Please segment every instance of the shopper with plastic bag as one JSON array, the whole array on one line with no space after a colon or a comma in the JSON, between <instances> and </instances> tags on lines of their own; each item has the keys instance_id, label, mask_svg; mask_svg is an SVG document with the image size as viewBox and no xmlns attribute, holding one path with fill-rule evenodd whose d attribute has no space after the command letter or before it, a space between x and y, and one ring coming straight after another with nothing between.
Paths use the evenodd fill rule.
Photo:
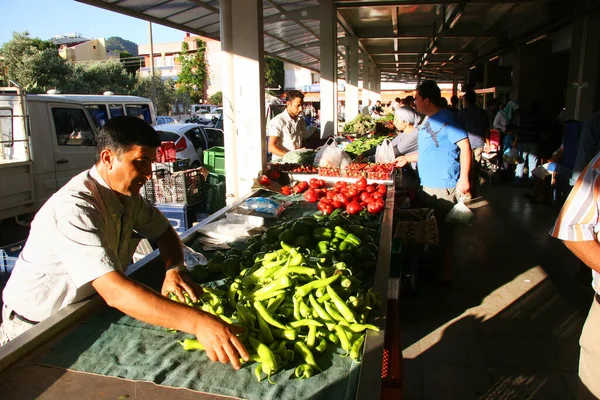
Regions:
<instances>
[{"instance_id":1,"label":"shopper with plastic bag","mask_svg":"<svg viewBox=\"0 0 600 400\"><path fill-rule=\"evenodd\" d=\"M423 202L428 206L434 209L438 223L440 243L442 254L442 272L441 277L443 281L450 281L454 264L453 243L453 228L451 223L446 222L446 217L455 204L457 193L468 194L470 190L469 175L472 155L467 133L457 115L450 110L442 107L442 99L440 90L435 81L425 80L417 89L415 100L418 112L427 116L419 128L418 139L418 151L412 154L399 157L396 162L400 168L410 162L418 162L419 175L423 189Z\"/></svg>"}]
</instances>

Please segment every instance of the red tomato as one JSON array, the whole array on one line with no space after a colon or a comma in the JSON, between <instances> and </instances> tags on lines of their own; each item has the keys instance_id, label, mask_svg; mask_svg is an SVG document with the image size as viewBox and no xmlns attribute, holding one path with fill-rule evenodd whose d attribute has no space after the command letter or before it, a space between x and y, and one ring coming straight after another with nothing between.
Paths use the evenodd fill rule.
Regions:
<instances>
[{"instance_id":1,"label":"red tomato","mask_svg":"<svg viewBox=\"0 0 600 400\"><path fill-rule=\"evenodd\" d=\"M372 197L376 199L383 199L383 194L379 192L374 192L373 194L372 192Z\"/></svg>"},{"instance_id":2,"label":"red tomato","mask_svg":"<svg viewBox=\"0 0 600 400\"><path fill-rule=\"evenodd\" d=\"M277 181L280 177L280 172L276 170L270 170L267 175L272 180Z\"/></svg>"},{"instance_id":3,"label":"red tomato","mask_svg":"<svg viewBox=\"0 0 600 400\"><path fill-rule=\"evenodd\" d=\"M372 202L367 204L367 211L372 214L376 214L381 212L384 208L384 204L382 203L376 202Z\"/></svg>"},{"instance_id":4,"label":"red tomato","mask_svg":"<svg viewBox=\"0 0 600 400\"><path fill-rule=\"evenodd\" d=\"M287 195L291 195L292 193L292 191L290 187L288 186L282 186L280 191L281 191L282 194Z\"/></svg>"},{"instance_id":5,"label":"red tomato","mask_svg":"<svg viewBox=\"0 0 600 400\"><path fill-rule=\"evenodd\" d=\"M333 206L331 205L326 205L323 211L323 213L327 215L331 214L334 210Z\"/></svg>"},{"instance_id":6,"label":"red tomato","mask_svg":"<svg viewBox=\"0 0 600 400\"><path fill-rule=\"evenodd\" d=\"M337 193L333 198L334 202L336 201L344 204L345 205L349 204L348 203L348 200L346 196L342 193Z\"/></svg>"},{"instance_id":7,"label":"red tomato","mask_svg":"<svg viewBox=\"0 0 600 400\"><path fill-rule=\"evenodd\" d=\"M372 185L368 185L366 188L366 190L368 193L372 193L376 191L376 190Z\"/></svg>"},{"instance_id":8,"label":"red tomato","mask_svg":"<svg viewBox=\"0 0 600 400\"><path fill-rule=\"evenodd\" d=\"M363 177L361 177L356 183L357 187L362 188L360 189L365 189L367 185L367 180Z\"/></svg>"},{"instance_id":9,"label":"red tomato","mask_svg":"<svg viewBox=\"0 0 600 400\"><path fill-rule=\"evenodd\" d=\"M323 198L319 200L319 203L328 204L332 204L332 201L326 198Z\"/></svg>"},{"instance_id":10,"label":"red tomato","mask_svg":"<svg viewBox=\"0 0 600 400\"><path fill-rule=\"evenodd\" d=\"M319 183L319 180L315 178L311 178L309 181L309 186L316 189L320 187L318 181Z\"/></svg>"},{"instance_id":11,"label":"red tomato","mask_svg":"<svg viewBox=\"0 0 600 400\"><path fill-rule=\"evenodd\" d=\"M371 194L368 192L362 192L360 196L361 201L363 201L363 202L370 197L371 197Z\"/></svg>"},{"instance_id":12,"label":"red tomato","mask_svg":"<svg viewBox=\"0 0 600 400\"><path fill-rule=\"evenodd\" d=\"M378 190L379 193L387 193L387 189L386 185L379 185Z\"/></svg>"},{"instance_id":13,"label":"red tomato","mask_svg":"<svg viewBox=\"0 0 600 400\"><path fill-rule=\"evenodd\" d=\"M335 209L342 208L346 205L345 204L341 202L333 200L332 205Z\"/></svg>"},{"instance_id":14,"label":"red tomato","mask_svg":"<svg viewBox=\"0 0 600 400\"><path fill-rule=\"evenodd\" d=\"M259 182L260 184L265 186L270 184L271 183L271 179L267 176L265 175L261 175Z\"/></svg>"},{"instance_id":15,"label":"red tomato","mask_svg":"<svg viewBox=\"0 0 600 400\"><path fill-rule=\"evenodd\" d=\"M363 205L362 207L358 202L354 201L349 203L348 203L346 207L346 212L348 212L348 214L352 215L360 213L363 209Z\"/></svg>"},{"instance_id":16,"label":"red tomato","mask_svg":"<svg viewBox=\"0 0 600 400\"><path fill-rule=\"evenodd\" d=\"M313 203L318 201L318 199L317 195L313 189L308 189L304 194L304 199L307 201L311 203Z\"/></svg>"},{"instance_id":17,"label":"red tomato","mask_svg":"<svg viewBox=\"0 0 600 400\"><path fill-rule=\"evenodd\" d=\"M336 194L336 192L331 190L326 193L326 197L329 199L333 199L333 198Z\"/></svg>"},{"instance_id":18,"label":"red tomato","mask_svg":"<svg viewBox=\"0 0 600 400\"><path fill-rule=\"evenodd\" d=\"M349 187L347 191L347 196L349 197L353 197L357 196L358 193L356 189L352 187Z\"/></svg>"},{"instance_id":19,"label":"red tomato","mask_svg":"<svg viewBox=\"0 0 600 400\"><path fill-rule=\"evenodd\" d=\"M318 179L319 188L320 187L322 188L326 186L325 183L325 181L321 179Z\"/></svg>"}]
</instances>

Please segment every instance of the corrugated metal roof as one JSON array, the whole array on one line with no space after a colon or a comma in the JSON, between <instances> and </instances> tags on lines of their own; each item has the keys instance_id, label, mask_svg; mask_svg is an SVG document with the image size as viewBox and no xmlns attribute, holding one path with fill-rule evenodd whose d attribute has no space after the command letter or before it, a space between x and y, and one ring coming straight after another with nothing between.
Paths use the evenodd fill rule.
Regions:
<instances>
[{"instance_id":1,"label":"corrugated metal roof","mask_svg":"<svg viewBox=\"0 0 600 400\"><path fill-rule=\"evenodd\" d=\"M575 2L568 0L464 0L389 0L335 0L338 19L337 23L338 37L349 35L358 37L360 51L368 54L385 75L385 79L404 80L421 70L426 74L448 78L453 71L464 72L472 65L500 53L543 33L551 33L569 24L575 16ZM316 71L320 71L320 26L317 0L263 0L264 46L266 54ZM207 37L219 40L219 0L166 0L158 2L154 0L76 0L81 2ZM343 78L345 58L345 46L338 46L338 71Z\"/></svg>"}]
</instances>

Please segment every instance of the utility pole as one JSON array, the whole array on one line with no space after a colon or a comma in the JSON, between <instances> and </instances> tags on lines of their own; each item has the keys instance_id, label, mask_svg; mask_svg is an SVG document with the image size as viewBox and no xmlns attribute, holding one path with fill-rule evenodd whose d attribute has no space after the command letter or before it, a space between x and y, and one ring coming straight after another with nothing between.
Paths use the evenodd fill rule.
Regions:
<instances>
[{"instance_id":1,"label":"utility pole","mask_svg":"<svg viewBox=\"0 0 600 400\"><path fill-rule=\"evenodd\" d=\"M150 52L150 63L151 85L151 99L155 109L155 111L158 115L156 88L155 76L154 63L153 38L152 29L152 22L149 22L149 30Z\"/></svg>"}]
</instances>

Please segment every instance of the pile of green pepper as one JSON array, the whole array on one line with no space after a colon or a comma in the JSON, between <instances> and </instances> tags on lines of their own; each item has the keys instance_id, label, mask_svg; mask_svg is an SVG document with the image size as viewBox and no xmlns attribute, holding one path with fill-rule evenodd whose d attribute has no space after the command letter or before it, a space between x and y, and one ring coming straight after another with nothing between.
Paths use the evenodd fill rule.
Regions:
<instances>
[{"instance_id":1,"label":"pile of green pepper","mask_svg":"<svg viewBox=\"0 0 600 400\"><path fill-rule=\"evenodd\" d=\"M378 330L378 326L366 324L370 310L381 305L380 297L370 288L365 288L361 279L368 277L375 265L378 249L374 239L377 233L374 223L338 213L328 215L303 218L271 227L263 234L251 238L245 252L251 247L255 253L250 266L246 256L239 254L239 274L231 279L226 290L207 288L196 304L188 300L188 304L220 317L225 321L246 328L240 339L252 350L251 360L258 363L254 373L259 381L266 375L270 383L271 376L299 355L303 361L294 371L298 379L308 378L321 371L313 355L326 351L328 343L338 345L355 361L359 360L367 329ZM197 339L185 339L181 344L185 350L202 350Z\"/></svg>"}]
</instances>

